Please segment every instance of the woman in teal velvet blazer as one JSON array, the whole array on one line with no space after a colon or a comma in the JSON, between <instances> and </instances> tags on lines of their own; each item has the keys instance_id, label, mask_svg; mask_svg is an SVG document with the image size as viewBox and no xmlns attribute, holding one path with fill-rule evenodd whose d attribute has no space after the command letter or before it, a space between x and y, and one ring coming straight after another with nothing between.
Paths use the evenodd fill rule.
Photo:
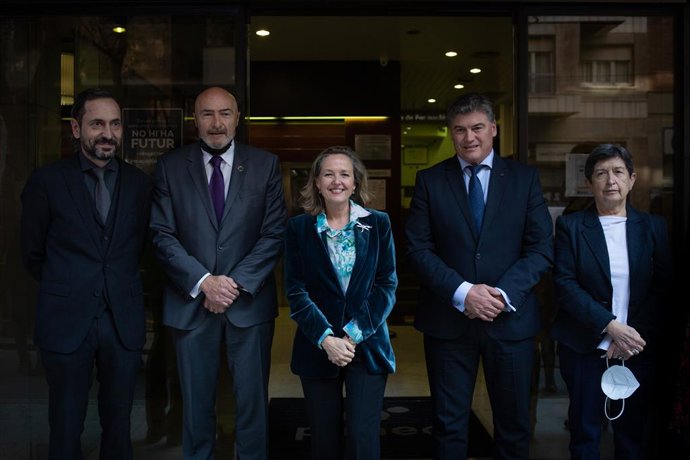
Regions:
<instances>
[{"instance_id":1,"label":"woman in teal velvet blazer","mask_svg":"<svg viewBox=\"0 0 690 460\"><path fill-rule=\"evenodd\" d=\"M298 324L293 346L291 370L301 378L311 430L312 458L320 460L335 459L367 459L380 458L379 434L381 413L387 375L395 371L395 360L386 321L394 305L397 282L394 246L389 218L386 213L362 207L368 199L366 169L351 148L337 146L324 149L313 163L307 185L302 190L302 205L306 212L288 220L285 257L285 284L292 317ZM345 431L343 425L343 413L347 414ZM343 443L343 432L348 433Z\"/></svg>"}]
</instances>

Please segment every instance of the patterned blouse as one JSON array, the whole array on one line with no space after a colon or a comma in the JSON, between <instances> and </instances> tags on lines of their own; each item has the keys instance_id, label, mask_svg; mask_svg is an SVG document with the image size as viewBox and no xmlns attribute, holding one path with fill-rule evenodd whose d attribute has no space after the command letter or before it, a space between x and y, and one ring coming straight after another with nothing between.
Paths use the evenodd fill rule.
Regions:
<instances>
[{"instance_id":1,"label":"patterned blouse","mask_svg":"<svg viewBox=\"0 0 690 460\"><path fill-rule=\"evenodd\" d=\"M325 211L322 211L317 217L316 227L319 234L326 231L328 253L338 278L343 294L347 290L356 258L354 228L358 222L358 218L370 215L370 213L362 207L354 202L350 200L350 219L347 225L341 229L331 229L328 224Z\"/></svg>"},{"instance_id":2,"label":"patterned blouse","mask_svg":"<svg viewBox=\"0 0 690 460\"><path fill-rule=\"evenodd\" d=\"M360 217L369 216L370 212L354 202L350 200L350 220L344 228L336 230L330 228L324 211L317 216L316 227L318 235L326 231L328 254L334 268L343 293L347 290L356 258L354 229L357 227L363 230L371 227L358 221ZM363 338L362 332L356 321L352 318L343 328L344 332L356 343L362 342ZM329 327L318 341L319 347L326 336L334 334Z\"/></svg>"}]
</instances>

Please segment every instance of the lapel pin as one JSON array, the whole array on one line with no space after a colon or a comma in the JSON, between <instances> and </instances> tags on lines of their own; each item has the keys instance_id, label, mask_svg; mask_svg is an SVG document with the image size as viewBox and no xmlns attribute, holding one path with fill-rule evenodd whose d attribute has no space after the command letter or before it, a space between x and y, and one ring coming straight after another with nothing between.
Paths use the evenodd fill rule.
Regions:
<instances>
[{"instance_id":1,"label":"lapel pin","mask_svg":"<svg viewBox=\"0 0 690 460\"><path fill-rule=\"evenodd\" d=\"M239 172L243 172L244 170L244 166L242 165L238 165L236 168L237 171Z\"/></svg>"},{"instance_id":2,"label":"lapel pin","mask_svg":"<svg viewBox=\"0 0 690 460\"><path fill-rule=\"evenodd\" d=\"M357 228L359 228L361 232L364 232L366 230L368 231L371 227L372 226L361 223L358 220L356 223Z\"/></svg>"}]
</instances>

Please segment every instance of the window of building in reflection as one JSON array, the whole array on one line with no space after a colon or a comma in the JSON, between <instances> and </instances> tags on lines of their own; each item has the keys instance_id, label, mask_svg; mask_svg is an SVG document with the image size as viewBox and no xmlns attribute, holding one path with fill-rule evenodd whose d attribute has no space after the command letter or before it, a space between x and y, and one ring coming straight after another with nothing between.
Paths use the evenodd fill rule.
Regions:
<instances>
[{"instance_id":1,"label":"window of building in reflection","mask_svg":"<svg viewBox=\"0 0 690 460\"><path fill-rule=\"evenodd\" d=\"M529 162L539 166L546 199L556 215L567 206L575 206L587 202L588 194L582 170L584 158L599 143L615 143L624 145L634 156L637 175L635 187L631 193L631 203L640 209L664 215L671 226L672 208L672 161L674 68L673 51L674 22L671 16L531 16L528 22L528 114Z\"/></svg>"}]
</instances>

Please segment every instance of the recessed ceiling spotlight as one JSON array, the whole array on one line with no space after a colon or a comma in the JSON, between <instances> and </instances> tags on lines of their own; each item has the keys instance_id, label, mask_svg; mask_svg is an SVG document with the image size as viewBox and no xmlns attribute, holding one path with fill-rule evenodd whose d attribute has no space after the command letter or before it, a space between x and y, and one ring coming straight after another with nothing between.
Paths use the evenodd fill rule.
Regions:
<instances>
[{"instance_id":1,"label":"recessed ceiling spotlight","mask_svg":"<svg viewBox=\"0 0 690 460\"><path fill-rule=\"evenodd\" d=\"M456 89L463 89L465 85L457 83L459 84L455 84L454 87Z\"/></svg>"},{"instance_id":2,"label":"recessed ceiling spotlight","mask_svg":"<svg viewBox=\"0 0 690 460\"><path fill-rule=\"evenodd\" d=\"M426 102L431 103L435 103L436 101L436 99L432 98L431 98Z\"/></svg>"},{"instance_id":3,"label":"recessed ceiling spotlight","mask_svg":"<svg viewBox=\"0 0 690 460\"><path fill-rule=\"evenodd\" d=\"M261 29L256 31L256 35L260 36L261 37L265 37L269 35L270 35L270 33L269 31L264 29Z\"/></svg>"},{"instance_id":4,"label":"recessed ceiling spotlight","mask_svg":"<svg viewBox=\"0 0 690 460\"><path fill-rule=\"evenodd\" d=\"M455 57L459 54L455 51L447 51L445 54L446 57Z\"/></svg>"},{"instance_id":5,"label":"recessed ceiling spotlight","mask_svg":"<svg viewBox=\"0 0 690 460\"><path fill-rule=\"evenodd\" d=\"M477 74L481 72L481 69L479 68L472 68L471 70L470 68L470 73Z\"/></svg>"},{"instance_id":6,"label":"recessed ceiling spotlight","mask_svg":"<svg viewBox=\"0 0 690 460\"><path fill-rule=\"evenodd\" d=\"M127 18L125 17L116 17L115 19L114 17L114 22L112 30L113 32L118 34L122 34L126 32L127 22Z\"/></svg>"}]
</instances>

